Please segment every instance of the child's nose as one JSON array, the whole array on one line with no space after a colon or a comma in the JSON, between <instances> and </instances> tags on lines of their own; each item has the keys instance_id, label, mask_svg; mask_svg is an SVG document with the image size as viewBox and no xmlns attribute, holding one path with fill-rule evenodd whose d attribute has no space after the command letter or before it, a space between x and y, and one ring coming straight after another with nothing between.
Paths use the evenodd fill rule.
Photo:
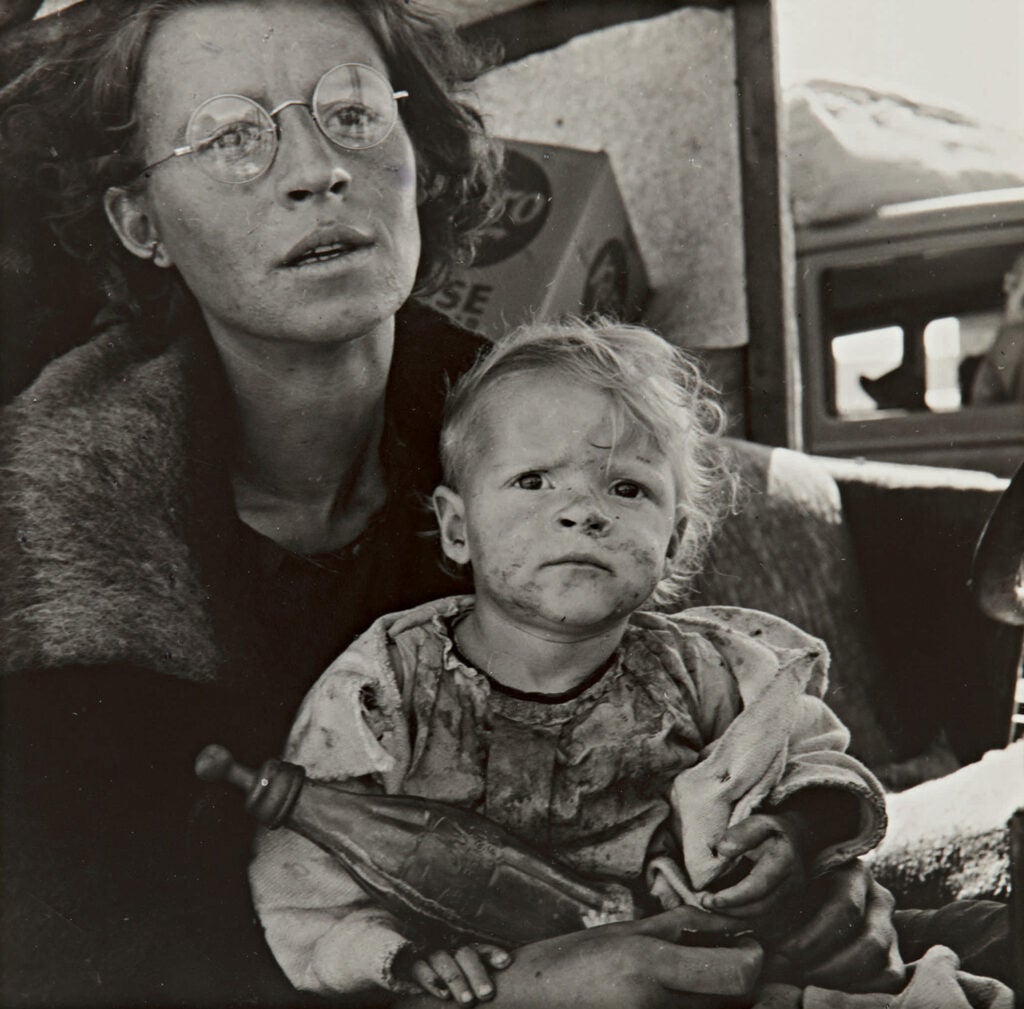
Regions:
<instances>
[{"instance_id":1,"label":"child's nose","mask_svg":"<svg viewBox=\"0 0 1024 1009\"><path fill-rule=\"evenodd\" d=\"M611 524L611 518L592 498L576 500L564 509L559 516L559 524L565 528L577 528L591 535L602 535L607 532Z\"/></svg>"}]
</instances>

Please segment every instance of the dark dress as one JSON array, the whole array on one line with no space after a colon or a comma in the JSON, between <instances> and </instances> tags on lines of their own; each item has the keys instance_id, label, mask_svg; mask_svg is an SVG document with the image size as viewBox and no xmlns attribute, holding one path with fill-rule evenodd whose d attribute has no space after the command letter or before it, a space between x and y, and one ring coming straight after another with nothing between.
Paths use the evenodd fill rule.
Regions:
<instances>
[{"instance_id":1,"label":"dark dress","mask_svg":"<svg viewBox=\"0 0 1024 1009\"><path fill-rule=\"evenodd\" d=\"M125 661L96 661L90 626L72 629L61 653L74 655L76 633L87 661L10 663L2 684L2 932L0 938L0 1005L68 1005L181 1006L286 1005L298 1000L265 947L251 907L245 873L252 832L239 795L194 780L192 762L205 743L220 741L251 765L277 753L300 699L329 661L379 615L464 588L442 569L426 500L439 478L436 447L446 381L468 367L483 343L429 311L407 306L398 318L395 355L388 387L383 453L389 493L387 505L358 540L338 552L312 558L290 554L243 524L234 512L224 455L231 436L224 378L206 332L194 324L184 336L184 493L167 507L168 515L142 529L174 529L196 579L219 660L213 673L195 674L186 663L141 663L127 644ZM32 606L22 583L6 597L4 620L17 655L31 655ZM91 388L84 411L59 418L58 429L86 439L116 368ZM18 545L29 538L15 510L6 509L4 557L22 563ZM13 444L41 411L30 389L21 398L17 423L5 432ZM116 437L86 477L119 480ZM97 621L103 621L105 597L118 587L103 584L102 556L88 575L97 582ZM149 557L158 533L149 532L149 543L123 545ZM17 467L9 465L5 480L21 481Z\"/></svg>"}]
</instances>

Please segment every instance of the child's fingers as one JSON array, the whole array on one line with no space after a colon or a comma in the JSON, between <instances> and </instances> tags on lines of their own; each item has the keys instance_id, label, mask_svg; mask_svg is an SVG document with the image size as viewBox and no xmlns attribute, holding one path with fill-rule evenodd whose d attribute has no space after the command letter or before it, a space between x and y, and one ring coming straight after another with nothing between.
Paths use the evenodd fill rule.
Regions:
<instances>
[{"instance_id":1,"label":"child's fingers","mask_svg":"<svg viewBox=\"0 0 1024 1009\"><path fill-rule=\"evenodd\" d=\"M475 1000L475 995L467 981L459 962L448 951L436 951L428 955L428 962L447 990L456 1001L465 1004L472 1004Z\"/></svg>"},{"instance_id":2,"label":"child's fingers","mask_svg":"<svg viewBox=\"0 0 1024 1009\"><path fill-rule=\"evenodd\" d=\"M472 943L473 948L494 968L500 970L505 968L511 964L512 960L511 954L505 949L492 944L480 942Z\"/></svg>"},{"instance_id":3,"label":"child's fingers","mask_svg":"<svg viewBox=\"0 0 1024 1009\"><path fill-rule=\"evenodd\" d=\"M472 994L475 999L485 1000L493 997L494 987L488 970L483 961L479 952L471 944L458 948L455 952L454 957Z\"/></svg>"},{"instance_id":4,"label":"child's fingers","mask_svg":"<svg viewBox=\"0 0 1024 1009\"><path fill-rule=\"evenodd\" d=\"M724 858L733 859L752 850L770 837L779 834L778 822L772 817L761 815L753 815L742 820L725 831L715 847L716 853Z\"/></svg>"},{"instance_id":5,"label":"child's fingers","mask_svg":"<svg viewBox=\"0 0 1024 1009\"><path fill-rule=\"evenodd\" d=\"M762 917L776 907L779 893L773 892L763 898L752 902L745 902L728 907L728 914L738 923L749 923L758 918ZM708 900L707 895L700 900Z\"/></svg>"},{"instance_id":6,"label":"child's fingers","mask_svg":"<svg viewBox=\"0 0 1024 1009\"><path fill-rule=\"evenodd\" d=\"M420 986L426 993L441 999L449 999L449 993L447 988L430 965L425 960L418 960L413 963L410 971L412 980Z\"/></svg>"},{"instance_id":7,"label":"child's fingers","mask_svg":"<svg viewBox=\"0 0 1024 1009\"><path fill-rule=\"evenodd\" d=\"M776 835L746 853L748 857L754 864L750 872L733 886L714 894L707 894L702 899L702 906L710 910L732 909L741 905L750 905L770 896L791 878L797 867L793 849L783 837Z\"/></svg>"}]
</instances>

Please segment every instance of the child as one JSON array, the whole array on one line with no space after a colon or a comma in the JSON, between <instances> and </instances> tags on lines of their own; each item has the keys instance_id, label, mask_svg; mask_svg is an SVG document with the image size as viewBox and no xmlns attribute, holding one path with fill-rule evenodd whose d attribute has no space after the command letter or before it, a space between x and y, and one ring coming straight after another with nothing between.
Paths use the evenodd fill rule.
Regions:
<instances>
[{"instance_id":1,"label":"child","mask_svg":"<svg viewBox=\"0 0 1024 1009\"><path fill-rule=\"evenodd\" d=\"M308 695L293 727L286 754L316 779L345 780L346 786L428 797L480 812L575 871L622 882L671 906L685 900L757 923L780 920L808 870L815 875L874 846L884 830L884 802L873 776L843 752L849 735L821 700L827 656L824 644L776 617L732 608L693 609L671 616L641 610L692 575L728 480L714 448L722 419L695 367L650 331L613 323L528 326L502 340L460 380L449 397L441 443L445 480L433 498L444 556L473 570L475 596L448 598L381 619L332 665ZM490 947L427 951L412 948L399 921L378 908L322 850L285 829L261 835L251 875L258 910L274 953L295 986L328 994L379 987L471 1001L494 993L488 970L509 962L506 952Z\"/></svg>"}]
</instances>

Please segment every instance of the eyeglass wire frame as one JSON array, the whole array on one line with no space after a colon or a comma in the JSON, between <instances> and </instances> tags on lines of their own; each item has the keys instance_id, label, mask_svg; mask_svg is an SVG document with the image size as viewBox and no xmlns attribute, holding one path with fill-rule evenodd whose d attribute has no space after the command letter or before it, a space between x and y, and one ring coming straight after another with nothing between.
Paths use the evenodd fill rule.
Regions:
<instances>
[{"instance_id":1,"label":"eyeglass wire frame","mask_svg":"<svg viewBox=\"0 0 1024 1009\"><path fill-rule=\"evenodd\" d=\"M393 131L398 119L396 102L409 96L408 90L392 90L390 96L394 103L395 114L386 132L372 144L356 147L350 147L331 136L326 130L316 114L316 95L322 81L334 71L347 67L359 68L385 80L384 75L371 66L358 63L343 63L327 69L316 82L311 102L294 99L284 101L269 111L258 102L247 96L234 93L217 94L203 101L192 113L186 126L186 135L190 132L193 120L200 110L212 101L223 98L238 99L257 108L270 119L275 134L275 144L273 152L267 163L257 174L241 179L222 179L212 176L216 181L229 185L242 185L255 181L268 172L275 159L281 138L280 129L275 118L285 109L294 105L306 108L321 134L339 149L354 151L370 150L385 142ZM159 166L171 160L197 153L197 148L194 143L175 148L169 154L146 166L137 173L136 179L146 176Z\"/></svg>"}]
</instances>

